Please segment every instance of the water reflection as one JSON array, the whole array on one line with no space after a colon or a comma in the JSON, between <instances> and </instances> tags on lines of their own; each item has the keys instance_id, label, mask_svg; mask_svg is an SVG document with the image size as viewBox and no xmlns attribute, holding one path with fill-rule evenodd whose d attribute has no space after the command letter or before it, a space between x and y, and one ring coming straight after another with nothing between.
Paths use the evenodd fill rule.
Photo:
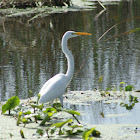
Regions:
<instances>
[{"instance_id":1,"label":"water reflection","mask_svg":"<svg viewBox=\"0 0 140 140\"><path fill-rule=\"evenodd\" d=\"M118 86L121 81L131 84L137 89L139 89L140 79L140 39L140 32L137 32L113 39L106 42L103 40L114 35L139 27L140 19L132 20L119 25L112 30L99 42L97 42L98 38L108 29L113 25L123 20L134 17L139 16L139 8L135 6L135 7L129 2L120 2L120 5L106 5L107 10L96 21L94 18L100 9L97 5L97 10L87 11L82 11L53 14L44 18L38 18L29 23L27 22L28 18L26 17L20 18L12 18L2 19L0 22L0 89L0 100L5 100L14 95L17 95L21 98L25 98L36 95L45 81L54 75L60 72L65 72L67 66L65 57L61 51L61 39L64 32L68 30L83 31L89 32L94 35L91 37L82 37L69 40L69 47L73 54L75 59L75 73L72 81L68 89L69 90L86 90L98 88L98 80L99 76L103 75L103 89L104 89L113 84ZM29 95L28 90L33 90L33 94Z\"/></svg>"},{"instance_id":2,"label":"water reflection","mask_svg":"<svg viewBox=\"0 0 140 140\"><path fill-rule=\"evenodd\" d=\"M67 108L72 109L79 111L81 114L79 118L80 120L89 124L123 124L139 124L140 119L139 116L139 109L140 103L135 104L135 108L130 111L125 108L121 107L120 104L121 103L116 103L106 104L102 102L91 102L93 103L89 103L89 105L80 104L76 105L68 104L67 103L63 105ZM104 115L104 117L100 114L103 113ZM135 118L134 116L135 113Z\"/></svg>"}]
</instances>

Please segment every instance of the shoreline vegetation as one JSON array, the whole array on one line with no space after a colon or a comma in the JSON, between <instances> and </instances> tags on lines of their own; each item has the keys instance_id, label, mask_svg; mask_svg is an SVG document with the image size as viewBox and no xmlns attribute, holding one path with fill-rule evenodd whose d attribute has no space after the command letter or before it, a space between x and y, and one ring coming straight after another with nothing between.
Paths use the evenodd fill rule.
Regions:
<instances>
[{"instance_id":1,"label":"shoreline vegetation","mask_svg":"<svg viewBox=\"0 0 140 140\"><path fill-rule=\"evenodd\" d=\"M112 140L125 139L131 139L135 140L137 137L140 138L140 131L139 133L140 124L95 124L91 124L84 122L80 120L78 121L81 123L79 126L77 121L73 118L71 113L75 113L75 116L80 115L76 112L78 111L71 112L70 113L71 109L66 109L65 106L66 104L75 105L75 106L80 104L84 106L85 105L90 105L91 102L102 102L106 104L117 103L119 103L121 107L123 107L127 109L128 110L132 110L133 108L140 98L139 92L129 91L125 92L115 91L108 92L102 91L74 91L70 93L65 95L68 98L65 98L64 103L64 110L57 113L54 113L55 110L49 112L53 112L55 117L50 116L51 119L46 121L44 125L40 125L41 119L36 122L32 118L34 117L33 114L27 114L31 116L29 123L25 123L26 121L21 120L17 126L16 124L19 118L19 115L12 110L10 115L9 116L7 111L5 114L0 114L0 130L1 130L0 134L0 138L4 139L8 139L10 138L15 139L19 139L17 140L24 138L21 136L23 136L27 139L35 139L39 138L41 139L45 139L48 135L44 134L48 129L49 137L51 139L69 139L74 140L75 138L78 139L83 139L83 133L86 130L96 129L96 131L100 133L99 137L93 137L96 139L109 140L114 139ZM28 106L29 101L34 102L37 100L37 97L31 97L31 99L23 100L19 103L23 105L27 105L23 107L25 108ZM74 130L78 130L78 132L76 131L71 132L73 133L77 132L77 134L75 135L67 135L69 131L70 133L69 127L78 127ZM124 103L125 100L129 100L129 107L125 104ZM55 124L53 124L57 129L57 130L52 129L52 125L52 121L54 123L55 121ZM106 118L107 116L101 112L102 119ZM62 129L58 129L61 121L61 123L63 123ZM121 115L119 116L129 115L129 113L127 114L115 114L118 116ZM53 131L55 131L54 135L49 133ZM0 113L2 113L2 106L0 109ZM1 106L6 102L2 102L0 105ZM83 132L81 133L80 132L81 128ZM69 126L71 124L71 120L73 125ZM50 105L48 109L51 109ZM81 112L79 114L83 115ZM115 118L116 116L111 116ZM22 117L19 119L23 119Z\"/></svg>"},{"instance_id":2,"label":"shoreline vegetation","mask_svg":"<svg viewBox=\"0 0 140 140\"><path fill-rule=\"evenodd\" d=\"M95 8L93 5L94 2L88 2L88 5L86 1L81 1L63 0L28 0L30 1L24 0L12 0L14 1L6 0L0 0L0 12L1 20L4 21L8 18L20 17L22 18L26 17L27 21L29 22L36 18L40 17L44 17L49 15L51 14L60 13L64 13L70 11L75 11L87 9L87 10ZM76 1L76 5L75 3Z\"/></svg>"},{"instance_id":3,"label":"shoreline vegetation","mask_svg":"<svg viewBox=\"0 0 140 140\"><path fill-rule=\"evenodd\" d=\"M59 6L61 7L66 5L70 6L71 4L71 0L27 0L29 1L25 0L11 0L13 1L9 0L0 0L0 8L22 8L24 9L29 7L34 8L32 7L45 6Z\"/></svg>"}]
</instances>

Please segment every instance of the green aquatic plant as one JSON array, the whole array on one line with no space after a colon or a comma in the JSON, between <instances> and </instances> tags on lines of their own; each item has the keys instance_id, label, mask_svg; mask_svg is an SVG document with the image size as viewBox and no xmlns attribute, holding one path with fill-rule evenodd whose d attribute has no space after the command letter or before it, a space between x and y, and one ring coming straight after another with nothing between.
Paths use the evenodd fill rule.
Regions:
<instances>
[{"instance_id":1,"label":"green aquatic plant","mask_svg":"<svg viewBox=\"0 0 140 140\"><path fill-rule=\"evenodd\" d=\"M91 140L95 138L93 137L100 137L100 132L95 129L96 128L92 128L90 129L86 129L83 133L82 138L85 140Z\"/></svg>"},{"instance_id":2,"label":"green aquatic plant","mask_svg":"<svg viewBox=\"0 0 140 140\"><path fill-rule=\"evenodd\" d=\"M111 91L116 92L117 90L116 86L114 85L110 85L107 89L106 87L106 91Z\"/></svg>"},{"instance_id":3,"label":"green aquatic plant","mask_svg":"<svg viewBox=\"0 0 140 140\"><path fill-rule=\"evenodd\" d=\"M62 135L66 137L72 137L76 135L82 135L80 134L84 131L80 129L77 128L82 128L83 126L78 124L77 126L77 124L71 125L73 122L73 120L71 119L69 119L63 122L55 123L48 127L44 129L37 129L36 134L33 135L38 137L38 136L51 138L51 136L58 135ZM63 126L63 130L62 128Z\"/></svg>"},{"instance_id":4,"label":"green aquatic plant","mask_svg":"<svg viewBox=\"0 0 140 140\"><path fill-rule=\"evenodd\" d=\"M101 75L98 80L99 84L99 91L101 96L104 97L106 96L106 92L102 90L102 88L103 76Z\"/></svg>"},{"instance_id":5,"label":"green aquatic plant","mask_svg":"<svg viewBox=\"0 0 140 140\"><path fill-rule=\"evenodd\" d=\"M125 82L121 81L123 82L120 82L119 89L119 91L123 93L123 94L125 98Z\"/></svg>"},{"instance_id":6,"label":"green aquatic plant","mask_svg":"<svg viewBox=\"0 0 140 140\"><path fill-rule=\"evenodd\" d=\"M74 115L80 115L80 113L76 111L72 110L63 110L63 111L68 113L72 115L79 124L80 124L80 122L76 116Z\"/></svg>"},{"instance_id":7,"label":"green aquatic plant","mask_svg":"<svg viewBox=\"0 0 140 140\"><path fill-rule=\"evenodd\" d=\"M50 120L51 120L52 115L55 113L57 113L57 110L54 108L46 108L46 110L42 112L46 113L45 114L45 116L43 120L41 121L40 126L46 125L45 124L46 122Z\"/></svg>"},{"instance_id":8,"label":"green aquatic plant","mask_svg":"<svg viewBox=\"0 0 140 140\"><path fill-rule=\"evenodd\" d=\"M14 96L9 99L7 101L2 107L2 113L6 113L4 112L9 111L9 115L10 113L10 111L19 105L20 101L18 97L16 96Z\"/></svg>"},{"instance_id":9,"label":"green aquatic plant","mask_svg":"<svg viewBox=\"0 0 140 140\"><path fill-rule=\"evenodd\" d=\"M137 97L133 96L134 95L129 95L129 103L120 103L120 106L124 107L128 110L132 110L135 105L135 103L137 103L138 102ZM120 85L120 90L124 92L125 95L125 92L131 92L133 89L134 91L134 86L132 85L126 85L125 82L122 82L120 83L121 87ZM129 93L129 94L130 94L131 93Z\"/></svg>"},{"instance_id":10,"label":"green aquatic plant","mask_svg":"<svg viewBox=\"0 0 140 140\"><path fill-rule=\"evenodd\" d=\"M62 135L67 137L71 137L77 135L81 135L82 132L83 134L83 129L84 129L77 117L78 116L81 114L75 110L63 109L60 103L54 103L51 108L48 104L44 105L43 104L41 105L38 104L38 98L36 102L30 99L21 103L18 97L15 96L11 98L7 100L6 104L4 104L2 109L3 113L4 113L9 110L13 109L14 113L15 113L14 116L17 120L16 124L18 125L16 126L22 125L24 124L23 128L24 127L30 123L37 123L41 126L46 126L38 129L37 128L36 134L33 136L45 137L45 136L49 138L53 137L55 135ZM20 133L21 137L24 138L24 134L21 128ZM67 119L62 115L66 113L68 113L68 115ZM61 119L61 123L60 121Z\"/></svg>"},{"instance_id":11,"label":"green aquatic plant","mask_svg":"<svg viewBox=\"0 0 140 140\"><path fill-rule=\"evenodd\" d=\"M17 127L19 125L22 114L21 110L18 115L17 123Z\"/></svg>"},{"instance_id":12,"label":"green aquatic plant","mask_svg":"<svg viewBox=\"0 0 140 140\"><path fill-rule=\"evenodd\" d=\"M37 132L40 136L43 136L44 132L44 130L42 129L37 129L36 133Z\"/></svg>"},{"instance_id":13,"label":"green aquatic plant","mask_svg":"<svg viewBox=\"0 0 140 140\"><path fill-rule=\"evenodd\" d=\"M61 103L55 103L51 106L54 108L58 111L61 111L62 110L62 106Z\"/></svg>"},{"instance_id":14,"label":"green aquatic plant","mask_svg":"<svg viewBox=\"0 0 140 140\"><path fill-rule=\"evenodd\" d=\"M43 108L43 104L41 105L36 104L32 103L28 104L34 109L34 114L36 111L36 109L38 109L42 110Z\"/></svg>"},{"instance_id":15,"label":"green aquatic plant","mask_svg":"<svg viewBox=\"0 0 140 140\"><path fill-rule=\"evenodd\" d=\"M28 90L28 97L32 97L33 91L32 90Z\"/></svg>"},{"instance_id":16,"label":"green aquatic plant","mask_svg":"<svg viewBox=\"0 0 140 140\"><path fill-rule=\"evenodd\" d=\"M133 85L126 85L126 83L124 82L120 82L119 90L122 91L131 91L135 88L134 87Z\"/></svg>"},{"instance_id":17,"label":"green aquatic plant","mask_svg":"<svg viewBox=\"0 0 140 140\"><path fill-rule=\"evenodd\" d=\"M61 135L65 133L62 131L62 128L64 125L73 121L72 119L68 119L68 120L61 122L56 123L51 125L51 127L55 127L60 129L59 130L58 135Z\"/></svg>"},{"instance_id":18,"label":"green aquatic plant","mask_svg":"<svg viewBox=\"0 0 140 140\"><path fill-rule=\"evenodd\" d=\"M41 96L42 95L38 94L37 99L37 105L38 103L38 102Z\"/></svg>"},{"instance_id":19,"label":"green aquatic plant","mask_svg":"<svg viewBox=\"0 0 140 140\"><path fill-rule=\"evenodd\" d=\"M130 104L132 105L121 103L120 106L124 107L128 110L132 110L135 104L135 103Z\"/></svg>"},{"instance_id":20,"label":"green aquatic plant","mask_svg":"<svg viewBox=\"0 0 140 140\"><path fill-rule=\"evenodd\" d=\"M98 80L99 82L99 90L102 90L102 88L103 76L101 75Z\"/></svg>"},{"instance_id":21,"label":"green aquatic plant","mask_svg":"<svg viewBox=\"0 0 140 140\"><path fill-rule=\"evenodd\" d=\"M134 88L135 87L131 85L127 85L126 87L125 85L125 91L132 91Z\"/></svg>"},{"instance_id":22,"label":"green aquatic plant","mask_svg":"<svg viewBox=\"0 0 140 140\"><path fill-rule=\"evenodd\" d=\"M113 91L115 93L117 90L116 86L112 85L109 87L105 89L107 90L103 91L102 89L103 77L102 75L101 75L98 80L99 82L99 91L101 96L103 97L110 96L110 91Z\"/></svg>"},{"instance_id":23,"label":"green aquatic plant","mask_svg":"<svg viewBox=\"0 0 140 140\"><path fill-rule=\"evenodd\" d=\"M124 103L121 103L120 106L124 107L128 110L132 110L135 105L135 103L139 103L138 102L137 98L139 98L132 95L129 95L129 103L128 104Z\"/></svg>"},{"instance_id":24,"label":"green aquatic plant","mask_svg":"<svg viewBox=\"0 0 140 140\"><path fill-rule=\"evenodd\" d=\"M119 89L121 93L122 91L125 97L125 92L129 92L127 91L132 92L130 91L134 90L134 86L132 85L126 85L126 83L124 82L120 82L120 84Z\"/></svg>"},{"instance_id":25,"label":"green aquatic plant","mask_svg":"<svg viewBox=\"0 0 140 140\"><path fill-rule=\"evenodd\" d=\"M103 112L102 112L100 114L104 119L105 117Z\"/></svg>"},{"instance_id":26,"label":"green aquatic plant","mask_svg":"<svg viewBox=\"0 0 140 140\"><path fill-rule=\"evenodd\" d=\"M69 128L72 128L67 130L66 129L66 133L69 137L70 136L76 135L83 132L83 130L77 128L81 128L84 127L80 124L75 124L73 125L69 124L69 126L68 124ZM75 131L73 130L78 129Z\"/></svg>"},{"instance_id":27,"label":"green aquatic plant","mask_svg":"<svg viewBox=\"0 0 140 140\"><path fill-rule=\"evenodd\" d=\"M21 138L25 138L24 134L22 129L20 129L20 132Z\"/></svg>"},{"instance_id":28,"label":"green aquatic plant","mask_svg":"<svg viewBox=\"0 0 140 140\"><path fill-rule=\"evenodd\" d=\"M138 102L137 98L139 98L132 95L129 95L129 102L132 102L137 103Z\"/></svg>"}]
</instances>

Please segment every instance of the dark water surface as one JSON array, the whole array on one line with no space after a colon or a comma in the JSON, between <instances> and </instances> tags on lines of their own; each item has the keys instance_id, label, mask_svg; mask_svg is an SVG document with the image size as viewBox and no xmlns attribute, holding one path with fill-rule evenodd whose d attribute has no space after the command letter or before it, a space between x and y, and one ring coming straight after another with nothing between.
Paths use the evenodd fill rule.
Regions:
<instances>
[{"instance_id":1,"label":"dark water surface","mask_svg":"<svg viewBox=\"0 0 140 140\"><path fill-rule=\"evenodd\" d=\"M99 37L112 26L124 20L140 16L140 4L138 0L134 2L121 2L117 4L106 5L107 10L95 20L95 16L102 10L101 6L97 6L95 9L86 11L71 11L63 13L58 13L47 16L43 18L39 18L32 20L29 24L27 21L31 17L23 17L7 18L0 21L0 100L6 100L15 95L19 96L21 99L36 95L47 79L60 72L65 72L67 67L66 59L61 50L61 39L63 35L67 30L81 31L93 33L91 37L87 36L75 38L69 40L69 48L73 53L75 61L75 70L73 79L67 90L91 90L99 87L98 79L102 74L103 78L102 88L104 90L113 84L118 88L120 82L124 81L127 84L133 85L136 89L140 89L140 31L125 35L106 41L104 40L115 35L140 27L140 18L127 21L117 25L98 42ZM29 93L29 89L33 91L33 93Z\"/></svg>"}]
</instances>

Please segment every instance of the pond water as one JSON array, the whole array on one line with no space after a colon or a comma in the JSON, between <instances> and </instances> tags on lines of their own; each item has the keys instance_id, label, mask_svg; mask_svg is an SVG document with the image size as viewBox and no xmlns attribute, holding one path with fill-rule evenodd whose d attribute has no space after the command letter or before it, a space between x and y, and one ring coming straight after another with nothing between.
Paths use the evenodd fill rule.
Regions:
<instances>
[{"instance_id":1,"label":"pond water","mask_svg":"<svg viewBox=\"0 0 140 140\"><path fill-rule=\"evenodd\" d=\"M114 25L128 19L140 16L139 2L138 0L134 2L130 1L114 3L106 6L107 10L97 17L97 15L102 9L101 5L96 5L97 7L92 10L72 11L57 13L34 19L29 23L30 16L17 17L11 18L1 18L0 25L0 101L5 100L15 95L19 96L22 99L37 95L40 89L47 79L60 72L65 72L67 67L67 62L65 57L61 50L61 39L63 35L67 30L82 31L92 33L92 36L77 37L69 40L69 48L73 53L75 61L75 70L73 78L68 88L69 91L84 90L91 90L95 88L99 89L99 84L98 80L101 75L103 76L102 89L104 90L113 84L118 88L120 82L124 81L127 84L133 85L136 89L140 89L140 32L138 31L130 34L126 34L119 37L113 38L107 41L104 40L115 35L120 34L139 27L140 18L138 18L120 23L111 30L99 41L98 40L102 34ZM29 92L30 89L33 92Z\"/></svg>"},{"instance_id":2,"label":"pond water","mask_svg":"<svg viewBox=\"0 0 140 140\"><path fill-rule=\"evenodd\" d=\"M126 107L123 107L119 104L121 103L112 103L108 104L101 102L93 101L95 102L90 103L87 105L82 104L76 105L65 104L66 107L72 109L79 111L81 114L81 116L77 118L80 120L87 123L88 124L122 124L139 124L140 120L139 113L140 115L140 109L139 111L140 103L137 103L135 104L133 109L126 109ZM132 103L128 103L129 106Z\"/></svg>"}]
</instances>

